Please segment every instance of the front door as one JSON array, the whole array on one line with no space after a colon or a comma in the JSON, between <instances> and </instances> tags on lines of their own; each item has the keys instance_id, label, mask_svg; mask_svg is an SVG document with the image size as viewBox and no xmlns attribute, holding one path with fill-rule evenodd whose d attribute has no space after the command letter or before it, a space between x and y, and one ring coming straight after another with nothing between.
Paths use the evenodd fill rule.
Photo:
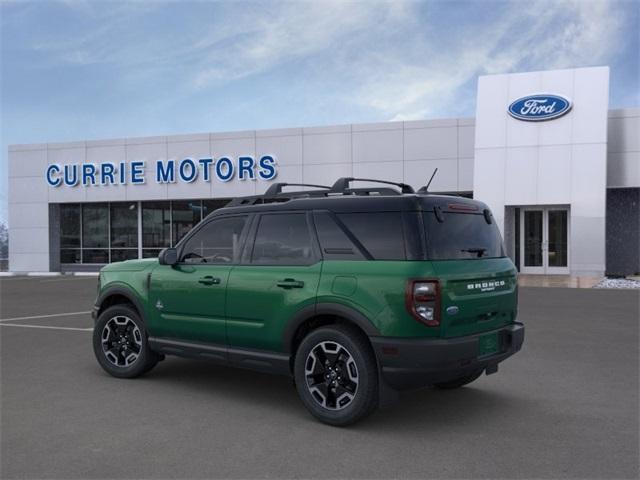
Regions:
<instances>
[{"instance_id":1,"label":"front door","mask_svg":"<svg viewBox=\"0 0 640 480\"><path fill-rule=\"evenodd\" d=\"M161 265L153 271L150 281L149 291L152 314L150 319L155 336L221 344L226 344L225 310L226 306L226 290L231 270L238 261L243 231L247 223L247 215L220 218L208 221L186 238L184 244L179 250L179 263L174 266Z\"/></svg>"},{"instance_id":2,"label":"front door","mask_svg":"<svg viewBox=\"0 0 640 480\"><path fill-rule=\"evenodd\" d=\"M520 218L520 264L520 271L526 274L530 273L545 274L569 274L568 238L569 234L568 209L559 207L528 207L523 209Z\"/></svg>"}]
</instances>

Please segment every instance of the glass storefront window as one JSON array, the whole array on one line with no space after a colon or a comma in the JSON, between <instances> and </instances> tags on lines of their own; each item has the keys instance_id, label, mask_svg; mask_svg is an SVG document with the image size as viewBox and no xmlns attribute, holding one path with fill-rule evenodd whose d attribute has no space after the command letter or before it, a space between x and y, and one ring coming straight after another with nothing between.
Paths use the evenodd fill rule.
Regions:
<instances>
[{"instance_id":1,"label":"glass storefront window","mask_svg":"<svg viewBox=\"0 0 640 480\"><path fill-rule=\"evenodd\" d=\"M200 200L187 200L183 201L172 201L172 245L175 246L181 238L193 228L201 219L201 212L202 208Z\"/></svg>"},{"instance_id":2,"label":"glass storefront window","mask_svg":"<svg viewBox=\"0 0 640 480\"><path fill-rule=\"evenodd\" d=\"M109 249L83 249L82 254L82 263L103 264L109 263Z\"/></svg>"},{"instance_id":3,"label":"glass storefront window","mask_svg":"<svg viewBox=\"0 0 640 480\"><path fill-rule=\"evenodd\" d=\"M131 259L138 259L138 252L137 248L135 249L130 248L128 249L115 249L111 248L111 262L116 262L123 261Z\"/></svg>"},{"instance_id":4,"label":"glass storefront window","mask_svg":"<svg viewBox=\"0 0 640 480\"><path fill-rule=\"evenodd\" d=\"M111 248L132 248L137 250L138 242L138 206L136 202L129 202L125 203L114 203L110 204L110 223L111 221L110 235L111 239L110 244Z\"/></svg>"},{"instance_id":5,"label":"glass storefront window","mask_svg":"<svg viewBox=\"0 0 640 480\"><path fill-rule=\"evenodd\" d=\"M80 205L76 204L64 204L60 206L60 248L79 248L81 245L80 231L81 227Z\"/></svg>"},{"instance_id":6,"label":"glass storefront window","mask_svg":"<svg viewBox=\"0 0 640 480\"><path fill-rule=\"evenodd\" d=\"M108 217L109 213L107 204L82 204L82 248L96 248L94 247L108 248L109 244L109 239L108 235L109 229L109 224Z\"/></svg>"},{"instance_id":7,"label":"glass storefront window","mask_svg":"<svg viewBox=\"0 0 640 480\"><path fill-rule=\"evenodd\" d=\"M81 263L81 249L60 249L60 262L65 264L72 263Z\"/></svg>"},{"instance_id":8,"label":"glass storefront window","mask_svg":"<svg viewBox=\"0 0 640 480\"><path fill-rule=\"evenodd\" d=\"M228 203L230 199L207 199L203 200L157 201L141 202L140 212L142 225L142 232L138 228L139 202L129 202L73 204L60 204L60 262L64 264L84 263L89 264L102 264L139 258L140 238L142 245L142 258L156 257L163 248L173 246L207 215Z\"/></svg>"},{"instance_id":9,"label":"glass storefront window","mask_svg":"<svg viewBox=\"0 0 640 480\"><path fill-rule=\"evenodd\" d=\"M152 248L156 249L170 247L170 232L171 228L170 221L171 217L170 206L170 202L142 202L142 245L143 249Z\"/></svg>"},{"instance_id":10,"label":"glass storefront window","mask_svg":"<svg viewBox=\"0 0 640 480\"><path fill-rule=\"evenodd\" d=\"M142 254L142 258L154 258L158 257L160 252L163 249L143 249Z\"/></svg>"}]
</instances>

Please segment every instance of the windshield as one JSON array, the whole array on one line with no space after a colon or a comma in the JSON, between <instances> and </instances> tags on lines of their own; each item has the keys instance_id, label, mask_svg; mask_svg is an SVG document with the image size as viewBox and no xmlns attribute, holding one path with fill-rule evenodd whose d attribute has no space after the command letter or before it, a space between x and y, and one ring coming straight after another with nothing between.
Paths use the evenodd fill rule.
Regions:
<instances>
[{"instance_id":1,"label":"windshield","mask_svg":"<svg viewBox=\"0 0 640 480\"><path fill-rule=\"evenodd\" d=\"M491 258L505 257L501 236L494 220L490 225L483 214L450 212L442 213L442 223L438 220L433 212L424 212L424 218L426 234L427 254L429 260L445 260Z\"/></svg>"}]
</instances>

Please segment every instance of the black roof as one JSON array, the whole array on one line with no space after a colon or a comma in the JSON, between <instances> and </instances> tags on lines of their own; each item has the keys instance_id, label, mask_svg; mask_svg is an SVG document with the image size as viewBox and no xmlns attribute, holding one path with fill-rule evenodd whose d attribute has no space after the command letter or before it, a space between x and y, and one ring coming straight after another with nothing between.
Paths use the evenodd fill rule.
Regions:
<instances>
[{"instance_id":1,"label":"black roof","mask_svg":"<svg viewBox=\"0 0 640 480\"><path fill-rule=\"evenodd\" d=\"M234 206L224 207L215 211L210 215L215 215L231 213L247 213L289 211L327 210L340 213L353 212L388 211L398 212L409 211L431 210L435 207L439 207L444 211L464 211L482 213L487 207L484 203L468 198L443 195L406 194L393 196L346 196L317 198L294 198L284 201L241 206Z\"/></svg>"},{"instance_id":2,"label":"black roof","mask_svg":"<svg viewBox=\"0 0 640 480\"><path fill-rule=\"evenodd\" d=\"M428 194L423 188L416 194L411 187L405 184L368 179L340 178L332 187L317 185L289 184L277 183L272 185L265 194L234 199L225 207L212 212L211 216L233 213L246 213L292 211L327 210L340 213L353 212L370 212L389 211L393 212L431 210L437 207L443 211L481 213L488 207L479 201L457 196ZM359 180L397 186L398 190L389 187L377 188L350 188L350 182ZM283 193L283 188L288 186L303 186L316 187L316 189Z\"/></svg>"}]
</instances>

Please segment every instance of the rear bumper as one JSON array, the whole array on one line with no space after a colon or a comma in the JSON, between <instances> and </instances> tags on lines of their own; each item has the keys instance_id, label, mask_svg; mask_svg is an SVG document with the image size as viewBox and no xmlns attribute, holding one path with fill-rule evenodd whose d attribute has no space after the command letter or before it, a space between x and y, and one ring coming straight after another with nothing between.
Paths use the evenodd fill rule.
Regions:
<instances>
[{"instance_id":1,"label":"rear bumper","mask_svg":"<svg viewBox=\"0 0 640 480\"><path fill-rule=\"evenodd\" d=\"M524 339L524 325L519 322L512 325L488 332L449 339L436 338L432 339L413 339L386 337L370 337L374 349L381 369L382 377L393 388L399 390L418 388L436 383L447 382L479 370L487 370L487 373L493 373L497 368L497 364L514 354L521 349ZM492 332L498 332L499 346L497 353L479 357L479 337Z\"/></svg>"}]
</instances>

